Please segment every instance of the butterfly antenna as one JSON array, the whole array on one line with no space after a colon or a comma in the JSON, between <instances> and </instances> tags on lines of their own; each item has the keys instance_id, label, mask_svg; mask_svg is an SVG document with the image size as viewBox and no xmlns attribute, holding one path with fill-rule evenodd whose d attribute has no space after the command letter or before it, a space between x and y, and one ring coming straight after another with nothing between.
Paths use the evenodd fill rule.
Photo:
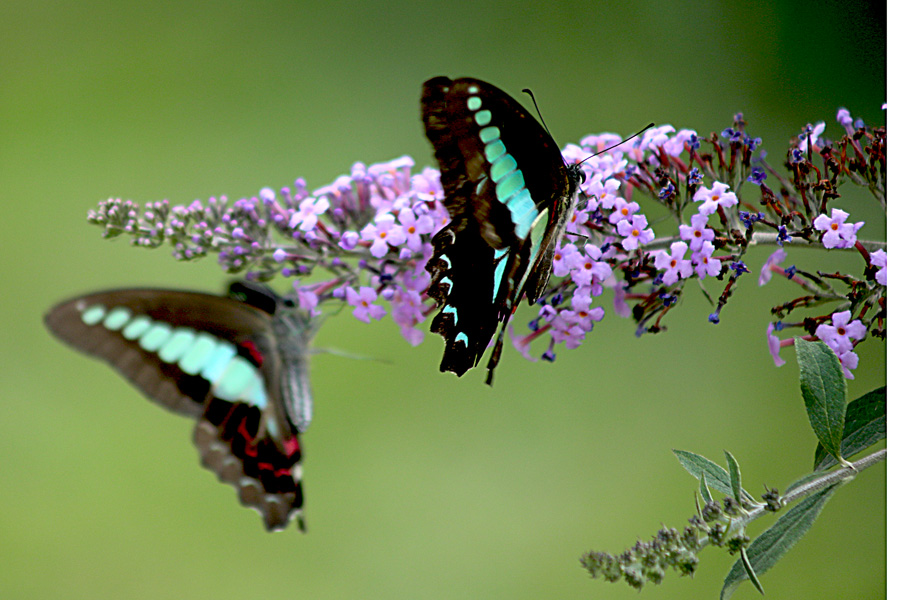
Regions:
<instances>
[{"instance_id":1,"label":"butterfly antenna","mask_svg":"<svg viewBox=\"0 0 900 600\"><path fill-rule=\"evenodd\" d=\"M528 88L524 88L521 92L528 94L531 98L536 111L545 130L549 134L550 134L549 130L541 114L534 95L532 91Z\"/></svg>"},{"instance_id":2,"label":"butterfly antenna","mask_svg":"<svg viewBox=\"0 0 900 600\"><path fill-rule=\"evenodd\" d=\"M655 125L656 124L651 122L639 131L629 136L615 145L611 146L591 155L580 161L574 166L579 166L591 158L597 156L615 148L631 140L640 135Z\"/></svg>"},{"instance_id":3,"label":"butterfly antenna","mask_svg":"<svg viewBox=\"0 0 900 600\"><path fill-rule=\"evenodd\" d=\"M391 360L383 358L351 353L335 348L321 347L318 347L311 349L310 354L328 354L348 359L372 361L390 365L395 364Z\"/></svg>"},{"instance_id":4,"label":"butterfly antenna","mask_svg":"<svg viewBox=\"0 0 900 600\"><path fill-rule=\"evenodd\" d=\"M591 158L599 155L615 148L631 140L640 135L655 125L656 124L651 122L639 131L633 134L616 144L589 156L578 162L575 166L579 166ZM532 91L528 88L524 88L521 92L528 94L531 98L536 111L545 130L549 134L550 134L549 130L541 114L534 95Z\"/></svg>"}]
</instances>

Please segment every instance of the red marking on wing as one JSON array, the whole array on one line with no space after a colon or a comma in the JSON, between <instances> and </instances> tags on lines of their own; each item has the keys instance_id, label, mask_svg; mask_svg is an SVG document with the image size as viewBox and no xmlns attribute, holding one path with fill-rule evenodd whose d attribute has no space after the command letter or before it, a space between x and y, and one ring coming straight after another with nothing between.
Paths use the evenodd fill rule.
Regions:
<instances>
[{"instance_id":1,"label":"red marking on wing","mask_svg":"<svg viewBox=\"0 0 900 600\"><path fill-rule=\"evenodd\" d=\"M235 411L238 405L235 403L230 403L229 409L224 417L221 421L221 423L223 426L228 423L232 415Z\"/></svg>"},{"instance_id":2,"label":"red marking on wing","mask_svg":"<svg viewBox=\"0 0 900 600\"><path fill-rule=\"evenodd\" d=\"M246 428L246 419L242 419L238 426L237 431L245 440L245 452L248 457L256 457L258 454L258 450L255 444L253 444L253 437Z\"/></svg>"},{"instance_id":3,"label":"red marking on wing","mask_svg":"<svg viewBox=\"0 0 900 600\"><path fill-rule=\"evenodd\" d=\"M286 455L290 456L299 451L299 444L296 437L292 437L284 440L283 445Z\"/></svg>"},{"instance_id":4,"label":"red marking on wing","mask_svg":"<svg viewBox=\"0 0 900 600\"><path fill-rule=\"evenodd\" d=\"M245 349L248 353L257 367L261 366L264 362L264 358L257 347L251 340L246 340L239 343L238 345Z\"/></svg>"}]
</instances>

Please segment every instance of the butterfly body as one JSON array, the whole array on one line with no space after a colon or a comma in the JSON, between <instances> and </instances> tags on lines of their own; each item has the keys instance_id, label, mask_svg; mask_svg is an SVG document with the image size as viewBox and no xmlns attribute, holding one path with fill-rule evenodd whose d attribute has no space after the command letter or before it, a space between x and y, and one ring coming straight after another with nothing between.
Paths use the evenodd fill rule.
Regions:
<instances>
[{"instance_id":1,"label":"butterfly body","mask_svg":"<svg viewBox=\"0 0 900 600\"><path fill-rule=\"evenodd\" d=\"M176 413L196 419L194 439L204 465L237 489L241 503L259 511L268 530L284 529L295 516L303 528L300 435L310 422L312 401L308 380L308 347L316 324L266 290L234 283L230 297L174 290L124 289L89 294L58 304L45 317L45 324L55 336L79 351L106 361L152 400Z\"/></svg>"},{"instance_id":2,"label":"butterfly body","mask_svg":"<svg viewBox=\"0 0 900 600\"><path fill-rule=\"evenodd\" d=\"M550 274L553 252L566 227L583 174L578 166L566 166L559 149L547 132L520 104L498 88L477 79L436 77L424 83L422 98L422 119L439 164L450 223L433 237L434 252L426 267L433 277L428 292L441 306L430 328L444 336L446 344L440 370L462 374L477 363L500 327L488 367L488 384L501 354L504 329L523 296L533 305L543 293Z\"/></svg>"}]
</instances>

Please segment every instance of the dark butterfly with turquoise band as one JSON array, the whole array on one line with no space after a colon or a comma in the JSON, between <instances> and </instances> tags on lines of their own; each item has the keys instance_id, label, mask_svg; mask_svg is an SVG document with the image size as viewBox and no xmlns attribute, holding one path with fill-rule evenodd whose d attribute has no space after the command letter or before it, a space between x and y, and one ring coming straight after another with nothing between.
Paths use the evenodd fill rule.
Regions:
<instances>
[{"instance_id":1,"label":"dark butterfly with turquoise band","mask_svg":"<svg viewBox=\"0 0 900 600\"><path fill-rule=\"evenodd\" d=\"M441 306L430 327L445 338L445 349L440 369L462 375L479 361L500 326L488 365L487 384L492 382L493 371L499 361L505 328L524 295L532 305L542 296L551 271L553 254L574 207L574 199L584 175L579 166L566 164L556 143L540 124L518 102L499 89L478 79L437 77L424 82L421 102L423 123L440 168L450 222L432 240L434 252L426 267L433 278L427 292Z\"/></svg>"},{"instance_id":2,"label":"dark butterfly with turquoise band","mask_svg":"<svg viewBox=\"0 0 900 600\"><path fill-rule=\"evenodd\" d=\"M308 374L309 344L317 326L306 314L265 287L234 283L226 297L193 292L151 289L121 289L88 294L58 304L45 315L45 324L56 337L78 350L110 364L152 400L175 412L195 419L194 442L200 452L202 464L237 489L240 502L260 512L267 530L283 530L295 517L303 530L300 435L311 421L312 403Z\"/></svg>"}]
</instances>

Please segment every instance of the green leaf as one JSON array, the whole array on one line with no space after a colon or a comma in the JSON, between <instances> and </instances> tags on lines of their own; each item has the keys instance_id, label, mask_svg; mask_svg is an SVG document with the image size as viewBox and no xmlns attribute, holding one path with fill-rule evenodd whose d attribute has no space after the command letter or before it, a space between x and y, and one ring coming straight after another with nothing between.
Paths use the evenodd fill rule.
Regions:
<instances>
[{"instance_id":1,"label":"green leaf","mask_svg":"<svg viewBox=\"0 0 900 600\"><path fill-rule=\"evenodd\" d=\"M750 581L754 585L761 595L765 594L763 587L750 561L746 548L742 547L740 550L740 554L741 562Z\"/></svg>"},{"instance_id":2,"label":"green leaf","mask_svg":"<svg viewBox=\"0 0 900 600\"><path fill-rule=\"evenodd\" d=\"M840 460L841 441L843 436L844 418L846 407L846 383L840 363L834 352L823 342L809 342L795 337L795 344L800 372L800 385L811 426L825 451Z\"/></svg>"},{"instance_id":3,"label":"green leaf","mask_svg":"<svg viewBox=\"0 0 900 600\"><path fill-rule=\"evenodd\" d=\"M805 498L780 518L750 544L746 551L746 556L735 562L725 579L720 595L721 600L730 598L740 583L749 578L748 571L745 567L743 561L748 560L754 573L761 576L777 563L811 527L825 505L840 484L836 483Z\"/></svg>"},{"instance_id":4,"label":"green leaf","mask_svg":"<svg viewBox=\"0 0 900 600\"><path fill-rule=\"evenodd\" d=\"M730 481L727 471L718 465L702 456L691 452L678 450L673 450L682 466L692 475L699 480L704 476L707 485L724 494L731 494Z\"/></svg>"},{"instance_id":5,"label":"green leaf","mask_svg":"<svg viewBox=\"0 0 900 600\"><path fill-rule=\"evenodd\" d=\"M706 477L705 473L701 473L700 481L699 492L705 504L707 504L712 501L712 496L706 481Z\"/></svg>"},{"instance_id":6,"label":"green leaf","mask_svg":"<svg viewBox=\"0 0 900 600\"><path fill-rule=\"evenodd\" d=\"M739 466L736 460L731 453L726 450L725 452L727 465L728 465L729 477L732 497L740 503L742 490L741 483L741 475Z\"/></svg>"},{"instance_id":7,"label":"green leaf","mask_svg":"<svg viewBox=\"0 0 900 600\"><path fill-rule=\"evenodd\" d=\"M846 412L841 449L841 454L844 458L848 458L867 448L886 437L886 387L882 387L866 394L848 404ZM814 467L815 471L821 471L829 468L838 462L818 443L815 454Z\"/></svg>"},{"instance_id":8,"label":"green leaf","mask_svg":"<svg viewBox=\"0 0 900 600\"><path fill-rule=\"evenodd\" d=\"M725 495L733 495L729 473L725 469L701 455L686 451L673 450L682 466L699 481L704 474L708 486ZM745 490L741 490L742 497L740 500L753 503L757 502Z\"/></svg>"}]
</instances>

